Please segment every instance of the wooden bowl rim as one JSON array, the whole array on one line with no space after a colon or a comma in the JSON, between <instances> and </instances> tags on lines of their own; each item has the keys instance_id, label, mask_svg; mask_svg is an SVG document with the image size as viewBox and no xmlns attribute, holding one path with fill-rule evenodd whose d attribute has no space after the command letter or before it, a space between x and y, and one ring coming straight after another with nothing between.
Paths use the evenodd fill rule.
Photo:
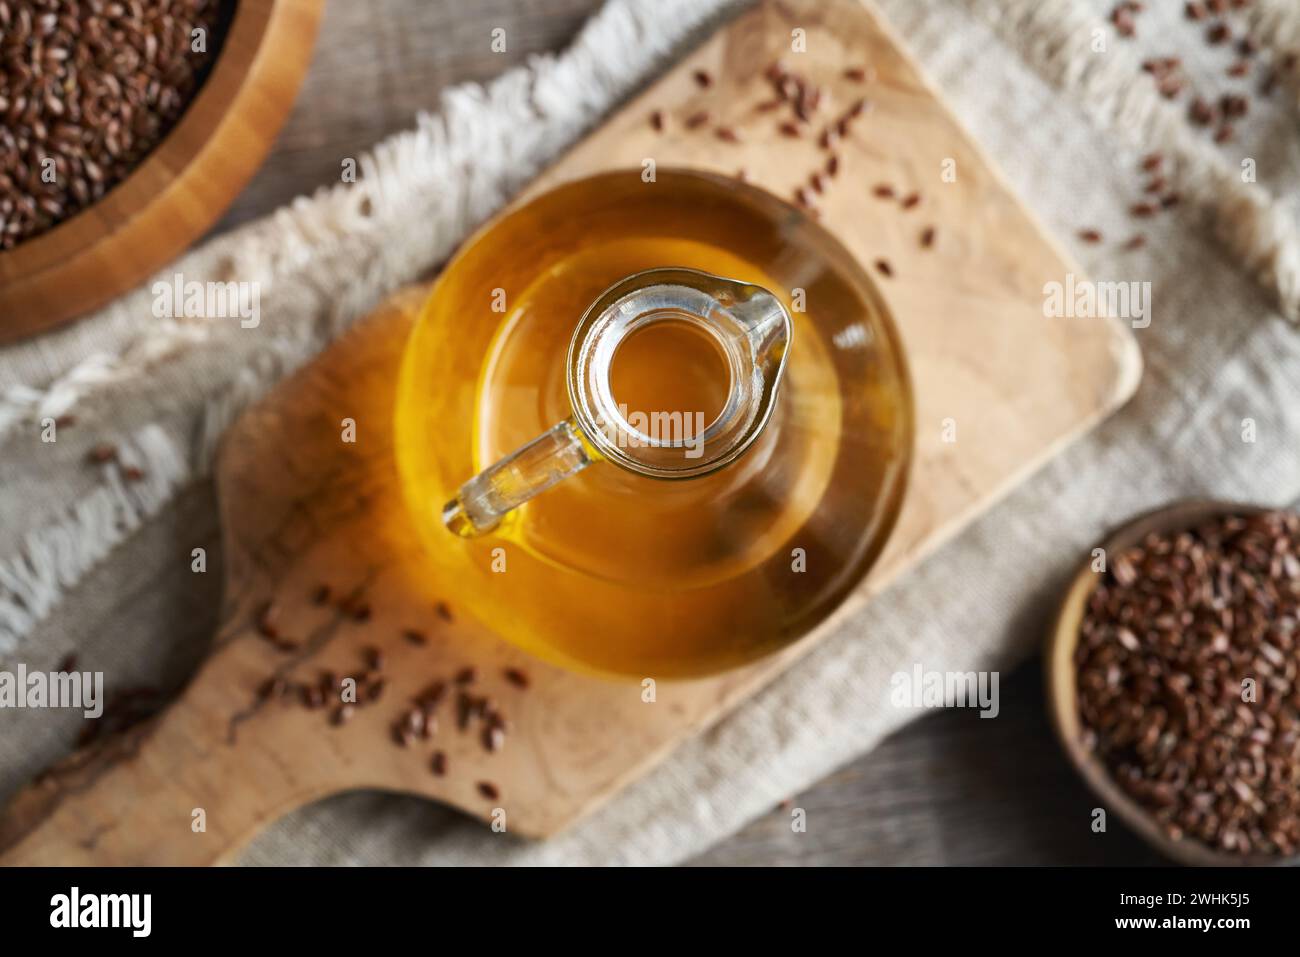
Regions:
<instances>
[{"instance_id":1,"label":"wooden bowl rim","mask_svg":"<svg viewBox=\"0 0 1300 957\"><path fill-rule=\"evenodd\" d=\"M237 0L222 46L201 88L175 125L131 173L98 200L46 232L0 255L0 344L26 337L82 316L142 282L158 268L177 257L216 222L260 167L275 136L252 147L237 125L229 121L235 110L263 100L261 94L281 80L285 68L292 74L295 96L308 67L324 0ZM125 269L121 276L84 302L50 306L45 315L35 319L11 315L4 295L6 287L35 288L89 264L100 244L121 240L120 233L140 219L179 204L183 190L199 173L195 168L213 156L243 155L245 161L226 163L236 171L224 187L204 192L221 197L199 214L177 219L176 229L158 243L153 253ZM300 11L309 15L312 29L299 64L291 56L277 64L271 54L301 33ZM273 124L277 132L288 115L288 106Z\"/></svg>"},{"instance_id":2,"label":"wooden bowl rim","mask_svg":"<svg viewBox=\"0 0 1300 957\"><path fill-rule=\"evenodd\" d=\"M1073 656L1077 646L1083 609L1101 577L1092 570L1090 556L1072 579L1057 614L1043 656L1048 711L1053 730L1071 764L1095 794L1147 843L1179 863L1200 866L1286 866L1300 863L1300 854L1287 857L1258 854L1240 855L1219 851L1194 838L1173 840L1159 828L1150 814L1120 787L1103 763L1079 743L1081 724L1078 717ZM1228 514L1257 515L1274 510L1263 506L1206 499L1186 499L1142 513L1107 534L1100 544L1109 558L1154 532L1184 529L1206 519Z\"/></svg>"}]
</instances>

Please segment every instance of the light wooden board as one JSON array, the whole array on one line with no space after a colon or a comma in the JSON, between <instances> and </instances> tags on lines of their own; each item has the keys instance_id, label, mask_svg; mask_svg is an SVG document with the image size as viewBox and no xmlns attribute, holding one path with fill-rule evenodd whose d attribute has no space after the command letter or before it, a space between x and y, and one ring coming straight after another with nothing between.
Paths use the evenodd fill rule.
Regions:
<instances>
[{"instance_id":1,"label":"light wooden board","mask_svg":"<svg viewBox=\"0 0 1300 957\"><path fill-rule=\"evenodd\" d=\"M1056 451L1123 403L1136 386L1141 364L1131 335L1110 321L1044 319L1042 284L1081 271L1065 260L985 161L874 14L851 0L763 4L725 28L558 164L533 189L601 169L655 161L732 171L743 165L752 180L787 196L817 158L814 143L780 138L771 115L752 111L769 94L760 73L780 53L802 72L831 84L847 64L871 63L877 79L860 89L876 106L842 148L843 170L823 200L823 221L862 260L889 257L897 275L881 282L909 352L917 400L917 456L909 495L894 536L868 581L823 628L780 656L719 678L660 685L654 706L642 702L639 687L574 676L528 660L458 615L442 624L431 608L434 593L456 606L455 583L428 583L413 576L418 545L401 509L391 451L392 387L419 290L397 297L243 418L228 435L218 469L227 552L227 603L214 653L176 704L149 724L71 761L20 795L0 821L5 863L195 863L225 860L261 826L293 807L341 789L373 787L424 794L486 817L504 807L511 832L553 834L605 800L698 729L718 719ZM434 741L404 750L389 742L388 726L427 681L472 662L514 726L504 751L489 754L445 719ZM322 712L254 700L256 687L274 669L310 678L323 667L347 674L371 644L385 650L386 696L337 729ZM274 597L281 630L306 642L292 654L279 653L255 633L256 609ZM310 599L320 583L364 594L373 614L363 623ZM677 120L705 107L742 134L741 145L681 130ZM910 213L870 195L877 181L923 191L923 202ZM338 423L345 415L358 420L359 442L340 447ZM529 691L513 689L500 673L516 664L532 677ZM437 636L427 648L409 645L400 632L415 625ZM795 26L807 31L809 52L796 61L788 47ZM448 753L449 774L430 773L427 758L436 747ZM921 252L916 235L930 222L939 228L935 248ZM652 131L646 117L657 107L670 115L666 134ZM207 832L193 834L190 815L197 806L207 810ZM501 798L487 801L475 789L479 779L497 784ZM956 161L957 182L939 182L944 159ZM715 83L701 91L690 77L702 67ZM956 421L958 442L943 442L944 419ZM859 92L837 85L837 109Z\"/></svg>"}]
</instances>

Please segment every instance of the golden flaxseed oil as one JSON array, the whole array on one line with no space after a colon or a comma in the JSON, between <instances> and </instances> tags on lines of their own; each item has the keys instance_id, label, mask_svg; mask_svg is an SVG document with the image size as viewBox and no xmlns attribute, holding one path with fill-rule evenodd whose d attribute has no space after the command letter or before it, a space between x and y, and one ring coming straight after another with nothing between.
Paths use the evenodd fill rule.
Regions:
<instances>
[{"instance_id":1,"label":"golden flaxseed oil","mask_svg":"<svg viewBox=\"0 0 1300 957\"><path fill-rule=\"evenodd\" d=\"M712 175L661 170L652 184L635 171L611 173L568 184L509 212L479 233L440 278L411 336L399 385L396 448L408 505L426 546L429 590L446 595L505 639L566 667L634 677L671 677L710 673L749 661L795 640L824 618L860 580L879 551L900 505L912 439L910 392L897 338L869 279L828 235L800 213L753 188ZM565 359L573 331L588 306L616 281L646 268L687 267L763 286L780 297L794 320L786 370L773 418L744 456L714 474L674 482L641 476L607 462L598 462L513 511L492 534L470 539L456 537L441 524L441 508L467 479L570 416ZM681 410L711 422L728 398L728 367L690 327L668 322L635 333L619 346L610 371L613 393L628 408Z\"/></svg>"}]
</instances>

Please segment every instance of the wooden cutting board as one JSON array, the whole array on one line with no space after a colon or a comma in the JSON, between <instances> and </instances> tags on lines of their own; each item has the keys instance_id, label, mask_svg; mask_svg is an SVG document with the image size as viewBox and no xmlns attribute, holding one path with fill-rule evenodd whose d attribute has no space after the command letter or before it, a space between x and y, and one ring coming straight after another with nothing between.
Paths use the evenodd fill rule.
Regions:
<instances>
[{"instance_id":1,"label":"wooden cutting board","mask_svg":"<svg viewBox=\"0 0 1300 957\"><path fill-rule=\"evenodd\" d=\"M456 582L427 582L415 572L420 547L403 511L391 449L392 386L422 288L401 293L239 420L226 437L217 471L227 551L227 601L212 655L180 698L159 716L72 758L19 795L0 819L3 864L207 863L228 860L257 830L292 808L344 789L376 788L428 795L527 836L547 836L576 821L791 664L827 632L1069 442L1121 405L1136 387L1142 365L1131 333L1116 322L1043 318L1043 284L1081 273L1054 246L959 126L873 9L850 0L765 2L722 30L563 159L529 193L601 169L641 166L644 159L732 172L743 165L751 180L787 197L825 157L812 137L789 139L775 130L780 114L754 108L771 94L762 72L778 56L831 91L813 127L864 95L874 104L838 149L842 169L819 201L823 222L866 264L887 257L895 275L880 280L908 350L917 398L917 454L908 498L891 542L869 579L821 629L779 656L714 679L659 684L652 703L639 686L570 675L526 657L475 627L457 603ZM478 669L473 694L490 696L511 725L502 750L485 750L478 729L458 731L450 699L430 740L397 745L391 731L423 688L468 666ZM382 653L383 696L335 727L329 710L257 695L269 676L312 683L324 668L346 676L362 672L367 647ZM912 210L872 195L878 182L922 196ZM713 115L707 126L687 131L683 120L704 109ZM869 64L875 78L857 84L843 70ZM937 227L933 248L923 249L917 238L928 224ZM345 417L356 422L356 443L340 442ZM795 29L806 31L807 53L790 51ZM507 679L510 667L527 673L526 690ZM430 769L435 750L446 756L444 776ZM720 123L735 130L739 143L711 132ZM663 133L648 122L655 109L666 115ZM713 78L705 89L692 76L702 68ZM265 633L272 630L293 643L279 648ZM424 645L403 637L408 628L424 633ZM258 624L270 602L273 628ZM940 180L947 160L957 181Z\"/></svg>"}]
</instances>

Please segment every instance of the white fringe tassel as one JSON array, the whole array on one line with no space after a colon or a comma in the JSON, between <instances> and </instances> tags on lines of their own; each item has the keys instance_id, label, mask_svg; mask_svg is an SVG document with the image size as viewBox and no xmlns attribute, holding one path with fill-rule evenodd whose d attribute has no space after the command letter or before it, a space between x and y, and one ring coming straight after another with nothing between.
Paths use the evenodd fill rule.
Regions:
<instances>
[{"instance_id":1,"label":"white fringe tassel","mask_svg":"<svg viewBox=\"0 0 1300 957\"><path fill-rule=\"evenodd\" d=\"M148 518L159 512L191 476L183 456L161 429L150 424L118 446L117 462L140 468L144 475L137 481L126 481L119 464L108 466L104 483L24 537L20 554L0 563L0 654L13 651L19 637L28 633L59 601L65 589L75 585L83 575Z\"/></svg>"}]
</instances>

